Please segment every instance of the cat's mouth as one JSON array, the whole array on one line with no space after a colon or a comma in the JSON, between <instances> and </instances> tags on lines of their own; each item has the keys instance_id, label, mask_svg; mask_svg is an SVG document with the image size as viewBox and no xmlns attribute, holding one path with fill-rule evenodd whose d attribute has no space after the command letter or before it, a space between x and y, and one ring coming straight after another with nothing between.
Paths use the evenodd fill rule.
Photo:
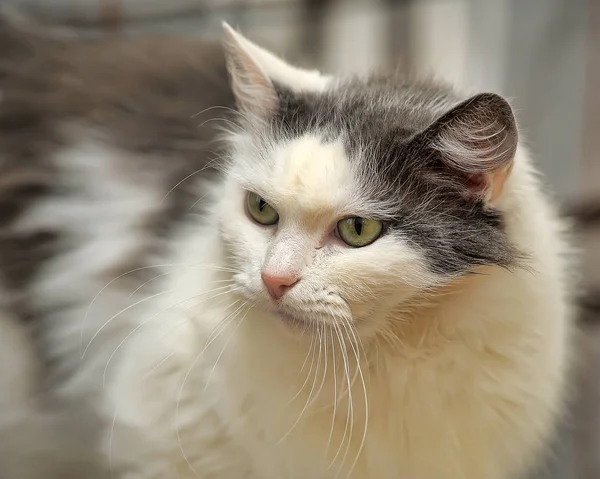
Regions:
<instances>
[{"instance_id":1,"label":"cat's mouth","mask_svg":"<svg viewBox=\"0 0 600 479\"><path fill-rule=\"evenodd\" d=\"M327 327L331 327L344 322L343 316L340 311L339 316L330 311L326 314L316 310L312 307L310 311L305 311L283 304L275 305L271 304L268 308L274 316L287 326L295 330L307 331L321 329Z\"/></svg>"}]
</instances>

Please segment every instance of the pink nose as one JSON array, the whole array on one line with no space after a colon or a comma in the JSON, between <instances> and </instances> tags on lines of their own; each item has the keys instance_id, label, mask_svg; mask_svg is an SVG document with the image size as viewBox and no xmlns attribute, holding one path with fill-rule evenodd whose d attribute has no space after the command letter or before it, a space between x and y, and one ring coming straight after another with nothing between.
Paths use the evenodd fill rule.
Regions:
<instances>
[{"instance_id":1,"label":"pink nose","mask_svg":"<svg viewBox=\"0 0 600 479\"><path fill-rule=\"evenodd\" d=\"M289 290L299 279L293 276L283 275L273 275L265 272L261 272L261 277L269 293L272 298L277 300L281 298L285 293L288 289Z\"/></svg>"}]
</instances>

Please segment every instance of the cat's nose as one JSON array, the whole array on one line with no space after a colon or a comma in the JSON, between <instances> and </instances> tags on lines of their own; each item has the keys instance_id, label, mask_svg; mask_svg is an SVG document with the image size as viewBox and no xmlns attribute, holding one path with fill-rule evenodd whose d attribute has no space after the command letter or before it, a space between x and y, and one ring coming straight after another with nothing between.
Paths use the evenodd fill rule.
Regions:
<instances>
[{"instance_id":1,"label":"cat's nose","mask_svg":"<svg viewBox=\"0 0 600 479\"><path fill-rule=\"evenodd\" d=\"M261 277L271 297L276 300L280 299L285 293L288 290L300 279L295 276L289 275L279 275L273 274L263 271Z\"/></svg>"}]
</instances>

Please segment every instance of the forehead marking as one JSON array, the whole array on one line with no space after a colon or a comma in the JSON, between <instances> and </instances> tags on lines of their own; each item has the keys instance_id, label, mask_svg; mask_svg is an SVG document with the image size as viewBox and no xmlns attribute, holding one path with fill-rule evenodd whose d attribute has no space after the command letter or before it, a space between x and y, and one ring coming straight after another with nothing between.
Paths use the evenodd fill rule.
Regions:
<instances>
[{"instance_id":1,"label":"forehead marking","mask_svg":"<svg viewBox=\"0 0 600 479\"><path fill-rule=\"evenodd\" d=\"M344 196L348 191L350 179L350 169L344 146L340 140L326 144L317 136L305 136L291 142L281 151L276 163L276 179L279 186L285 192L285 196L290 197L306 209L333 209L345 200Z\"/></svg>"}]
</instances>

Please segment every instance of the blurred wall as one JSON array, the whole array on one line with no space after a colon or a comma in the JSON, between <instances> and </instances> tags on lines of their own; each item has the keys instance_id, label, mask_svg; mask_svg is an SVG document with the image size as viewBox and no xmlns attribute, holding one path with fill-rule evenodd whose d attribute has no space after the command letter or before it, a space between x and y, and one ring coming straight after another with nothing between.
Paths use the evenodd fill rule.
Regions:
<instances>
[{"instance_id":1,"label":"blurred wall","mask_svg":"<svg viewBox=\"0 0 600 479\"><path fill-rule=\"evenodd\" d=\"M507 95L512 101L525 137L553 189L560 200L569 201L578 199L581 189L581 173L583 114L586 56L587 0L425 0L412 3L414 38L413 50L414 66L422 72L434 71L464 87L496 91Z\"/></svg>"}]
</instances>

